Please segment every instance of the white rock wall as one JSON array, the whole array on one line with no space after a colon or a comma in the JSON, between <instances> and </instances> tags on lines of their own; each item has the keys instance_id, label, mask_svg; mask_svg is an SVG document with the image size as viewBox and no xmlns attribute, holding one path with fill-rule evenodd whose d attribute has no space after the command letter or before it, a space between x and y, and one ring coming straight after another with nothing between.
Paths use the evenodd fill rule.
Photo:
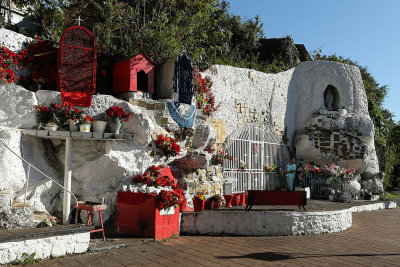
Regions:
<instances>
[{"instance_id":1,"label":"white rock wall","mask_svg":"<svg viewBox=\"0 0 400 267\"><path fill-rule=\"evenodd\" d=\"M366 178L379 172L378 164L374 144L374 128L368 113L368 104L360 72L357 67L339 63L325 61L301 62L295 67L287 71L276 74L267 74L253 70L217 65L205 72L203 76L209 76L214 83L212 89L215 94L216 102L221 104L220 108L213 116L222 119L226 127L226 132L228 136L238 129L239 120L236 103L246 104L248 108L254 108L257 114L264 112L270 115L270 121L276 130L286 134L287 143L292 151L296 150L296 157L307 162L313 162L321 164L335 163L356 168L359 173L365 173ZM354 129L359 135L355 136L367 146L366 152L362 158L354 160L351 154L347 159L337 158L313 146L309 135L303 131L307 128L313 128L317 130L340 130L344 136L351 135L348 131ZM327 119L324 126L319 122L320 118L313 116L321 110L326 111L324 93L329 84L337 89L339 96L339 108L344 108L347 112L345 120ZM331 115L323 115L327 117Z\"/></svg>"},{"instance_id":2,"label":"white rock wall","mask_svg":"<svg viewBox=\"0 0 400 267\"><path fill-rule=\"evenodd\" d=\"M257 114L263 111L270 113L272 118L279 122L277 129L284 132L285 113L294 114L293 106L287 106L288 89L294 69L276 74L268 74L251 70L229 66L215 65L212 70L207 70L202 76L209 76L213 82L212 91L215 93L216 103L221 105L217 112L212 116L222 119L225 125L227 126L226 130L227 136L236 130L239 120L236 113L235 99L239 99L241 103L246 103L249 108L254 108Z\"/></svg>"},{"instance_id":3,"label":"white rock wall","mask_svg":"<svg viewBox=\"0 0 400 267\"><path fill-rule=\"evenodd\" d=\"M193 234L229 234L249 236L290 235L316 234L340 232L349 229L352 225L352 209L345 209L347 210L320 212L295 212L261 211L226 211L204 212L197 212L183 213L181 220L181 232Z\"/></svg>"},{"instance_id":4,"label":"white rock wall","mask_svg":"<svg viewBox=\"0 0 400 267\"><path fill-rule=\"evenodd\" d=\"M0 46L4 46L15 52L17 52L25 48L25 43L29 43L32 39L32 38L24 36L24 35L14 32L4 28L0 28Z\"/></svg>"},{"instance_id":5,"label":"white rock wall","mask_svg":"<svg viewBox=\"0 0 400 267\"><path fill-rule=\"evenodd\" d=\"M35 252L35 259L47 259L51 257L59 257L68 254L74 254L87 252L90 240L90 232L86 233L72 234L38 239L26 240L21 241L0 243L0 264L7 264L17 259L21 259L24 252L30 255Z\"/></svg>"}]
</instances>

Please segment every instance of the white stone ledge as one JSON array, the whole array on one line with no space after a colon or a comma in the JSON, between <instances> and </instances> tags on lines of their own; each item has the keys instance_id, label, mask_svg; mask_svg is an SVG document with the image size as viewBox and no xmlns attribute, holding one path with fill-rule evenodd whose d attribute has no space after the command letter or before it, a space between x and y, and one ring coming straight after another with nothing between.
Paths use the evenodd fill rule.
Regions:
<instances>
[{"instance_id":1,"label":"white stone ledge","mask_svg":"<svg viewBox=\"0 0 400 267\"><path fill-rule=\"evenodd\" d=\"M35 239L12 242L6 242L0 243L0 264L7 264L17 259L21 259L24 252L30 255L35 252L35 259L46 259L52 257L59 257L68 254L74 254L87 252L90 240L90 232L85 232L83 233L79 233Z\"/></svg>"},{"instance_id":2,"label":"white stone ledge","mask_svg":"<svg viewBox=\"0 0 400 267\"><path fill-rule=\"evenodd\" d=\"M333 233L343 231L349 229L352 225L352 212L370 211L388 208L396 208L396 202L384 202L351 207L353 208L334 211L304 212L276 211L262 211L226 210L198 212L188 212L182 213L181 222L181 232L191 234L226 235L261 236L280 235L297 235L312 234Z\"/></svg>"}]
</instances>

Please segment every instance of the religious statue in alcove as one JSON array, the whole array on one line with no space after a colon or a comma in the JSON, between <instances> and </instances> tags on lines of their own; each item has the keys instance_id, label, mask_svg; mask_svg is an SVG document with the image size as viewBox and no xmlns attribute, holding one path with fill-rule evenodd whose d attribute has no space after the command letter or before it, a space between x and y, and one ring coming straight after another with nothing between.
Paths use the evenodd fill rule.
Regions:
<instances>
[{"instance_id":1,"label":"religious statue in alcove","mask_svg":"<svg viewBox=\"0 0 400 267\"><path fill-rule=\"evenodd\" d=\"M181 128L188 128L192 127L194 123L196 107L192 104L194 94L193 87L193 68L192 64L190 60L186 54L181 54L176 58L174 72L174 77L173 88L174 92L173 103L168 102L168 107L170 115L179 126Z\"/></svg>"},{"instance_id":2,"label":"religious statue in alcove","mask_svg":"<svg viewBox=\"0 0 400 267\"><path fill-rule=\"evenodd\" d=\"M325 95L325 106L328 111L332 111L334 110L333 103L333 95L331 91L332 90L327 90L326 94Z\"/></svg>"},{"instance_id":3,"label":"religious statue in alcove","mask_svg":"<svg viewBox=\"0 0 400 267\"><path fill-rule=\"evenodd\" d=\"M63 105L66 106L91 106L92 93L93 95L96 90L96 75L97 53L97 47L96 40L92 32L86 28L81 26L73 26L66 29L62 35L59 43L58 64L58 90L61 92Z\"/></svg>"}]
</instances>

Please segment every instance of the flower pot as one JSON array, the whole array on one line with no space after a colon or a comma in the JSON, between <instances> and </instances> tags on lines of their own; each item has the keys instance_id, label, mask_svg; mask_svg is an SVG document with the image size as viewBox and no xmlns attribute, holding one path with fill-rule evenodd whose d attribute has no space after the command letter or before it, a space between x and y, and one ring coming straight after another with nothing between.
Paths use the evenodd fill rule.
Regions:
<instances>
[{"instance_id":1,"label":"flower pot","mask_svg":"<svg viewBox=\"0 0 400 267\"><path fill-rule=\"evenodd\" d=\"M222 202L221 198L218 202L213 201L212 204L212 208L215 209L219 209L221 206Z\"/></svg>"},{"instance_id":2,"label":"flower pot","mask_svg":"<svg viewBox=\"0 0 400 267\"><path fill-rule=\"evenodd\" d=\"M81 124L79 125L80 131L81 132L90 132L91 126L91 124Z\"/></svg>"},{"instance_id":3,"label":"flower pot","mask_svg":"<svg viewBox=\"0 0 400 267\"><path fill-rule=\"evenodd\" d=\"M107 122L105 121L99 121L97 120L93 122L93 131L96 132L104 133L107 125Z\"/></svg>"},{"instance_id":4,"label":"flower pot","mask_svg":"<svg viewBox=\"0 0 400 267\"><path fill-rule=\"evenodd\" d=\"M232 207L232 203L231 203L234 196L233 194L225 194L223 195L226 202L225 207Z\"/></svg>"},{"instance_id":5,"label":"flower pot","mask_svg":"<svg viewBox=\"0 0 400 267\"><path fill-rule=\"evenodd\" d=\"M204 205L204 209L207 210L212 210L213 208L213 202L208 200L206 200Z\"/></svg>"},{"instance_id":6,"label":"flower pot","mask_svg":"<svg viewBox=\"0 0 400 267\"><path fill-rule=\"evenodd\" d=\"M180 204L179 205L179 210L182 211L186 210L187 199L185 199L187 198L183 199L182 203Z\"/></svg>"},{"instance_id":7,"label":"flower pot","mask_svg":"<svg viewBox=\"0 0 400 267\"><path fill-rule=\"evenodd\" d=\"M232 199L232 203L231 201L232 206L236 206L240 205L240 195L238 194L234 194L233 198Z\"/></svg>"},{"instance_id":8,"label":"flower pot","mask_svg":"<svg viewBox=\"0 0 400 267\"><path fill-rule=\"evenodd\" d=\"M46 127L45 127L47 131L57 131L58 127L55 123L50 123L46 124Z\"/></svg>"},{"instance_id":9,"label":"flower pot","mask_svg":"<svg viewBox=\"0 0 400 267\"><path fill-rule=\"evenodd\" d=\"M110 132L114 134L119 134L120 129L122 125L121 119L112 117L110 118L109 119L109 124Z\"/></svg>"},{"instance_id":10,"label":"flower pot","mask_svg":"<svg viewBox=\"0 0 400 267\"><path fill-rule=\"evenodd\" d=\"M79 125L78 127L78 122L76 122L73 120L69 120L69 129L70 131L74 131L74 132L78 131Z\"/></svg>"},{"instance_id":11,"label":"flower pot","mask_svg":"<svg viewBox=\"0 0 400 267\"><path fill-rule=\"evenodd\" d=\"M195 211L202 211L204 210L204 206L205 202L204 200L197 200L193 199L194 212Z\"/></svg>"}]
</instances>

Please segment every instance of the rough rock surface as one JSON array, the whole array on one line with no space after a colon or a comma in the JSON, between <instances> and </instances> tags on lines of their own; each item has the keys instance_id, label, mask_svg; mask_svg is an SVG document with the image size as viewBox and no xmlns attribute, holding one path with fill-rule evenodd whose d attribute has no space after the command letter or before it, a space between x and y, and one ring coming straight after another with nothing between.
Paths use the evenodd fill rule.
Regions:
<instances>
[{"instance_id":1,"label":"rough rock surface","mask_svg":"<svg viewBox=\"0 0 400 267\"><path fill-rule=\"evenodd\" d=\"M12 83L0 83L0 126L4 126L20 128L33 128L38 124L37 117L35 113L34 107L37 103L35 93L31 92L20 86L16 85Z\"/></svg>"},{"instance_id":2,"label":"rough rock surface","mask_svg":"<svg viewBox=\"0 0 400 267\"><path fill-rule=\"evenodd\" d=\"M197 149L200 148L205 148L208 146L212 146L215 142L216 138L216 134L214 128L209 124L202 120L197 120L196 122L194 135L192 143L193 148Z\"/></svg>"},{"instance_id":3,"label":"rough rock surface","mask_svg":"<svg viewBox=\"0 0 400 267\"><path fill-rule=\"evenodd\" d=\"M362 180L361 183L363 190L364 194L369 195L379 195L383 193L383 186L384 174L382 173L380 173L376 175L375 176L368 179Z\"/></svg>"},{"instance_id":4,"label":"rough rock surface","mask_svg":"<svg viewBox=\"0 0 400 267\"><path fill-rule=\"evenodd\" d=\"M171 164L171 165L188 173L188 172L192 172L202 168L205 168L207 164L207 160L205 155L201 155L192 153L188 153L187 155L181 158L174 160Z\"/></svg>"},{"instance_id":5,"label":"rough rock surface","mask_svg":"<svg viewBox=\"0 0 400 267\"><path fill-rule=\"evenodd\" d=\"M373 138L374 134L374 130L372 122L368 115L356 114L349 113L343 116L338 114L330 115L314 115L307 121L305 129L297 132L295 144L296 150L296 158L304 162L312 162L321 166L328 163L333 163L348 168L355 168L357 173L361 173L365 177L370 177L379 172L378 160L377 160Z\"/></svg>"},{"instance_id":6,"label":"rough rock surface","mask_svg":"<svg viewBox=\"0 0 400 267\"><path fill-rule=\"evenodd\" d=\"M254 110L256 114L266 114L277 132L284 134L285 140L298 159L303 159L305 163L313 162L321 165L335 163L344 167L356 168L358 173L362 173L365 179L379 172L378 161L374 145L374 128L368 113L368 104L360 72L357 67L339 63L323 61L315 61L313 62L302 62L292 69L276 74L267 74L259 72L253 70L217 65L206 71L203 76L209 76L214 83L212 89L215 95L216 103L221 105L217 112L212 116L222 119L227 128L226 132L229 135L235 132L243 114L239 114L243 105ZM325 92L328 87L334 87L337 93L334 99L337 109L347 110L339 115L340 111L330 113L325 106ZM334 131L338 131L340 142L345 140L346 146L338 144L335 148ZM320 139L316 145L315 135L326 134L323 138L323 147L320 146Z\"/></svg>"},{"instance_id":7,"label":"rough rock surface","mask_svg":"<svg viewBox=\"0 0 400 267\"><path fill-rule=\"evenodd\" d=\"M14 32L4 28L0 28L0 38L2 45L6 47L15 52L17 52L25 48L25 44L31 42L32 38L24 36L24 35Z\"/></svg>"}]
</instances>

